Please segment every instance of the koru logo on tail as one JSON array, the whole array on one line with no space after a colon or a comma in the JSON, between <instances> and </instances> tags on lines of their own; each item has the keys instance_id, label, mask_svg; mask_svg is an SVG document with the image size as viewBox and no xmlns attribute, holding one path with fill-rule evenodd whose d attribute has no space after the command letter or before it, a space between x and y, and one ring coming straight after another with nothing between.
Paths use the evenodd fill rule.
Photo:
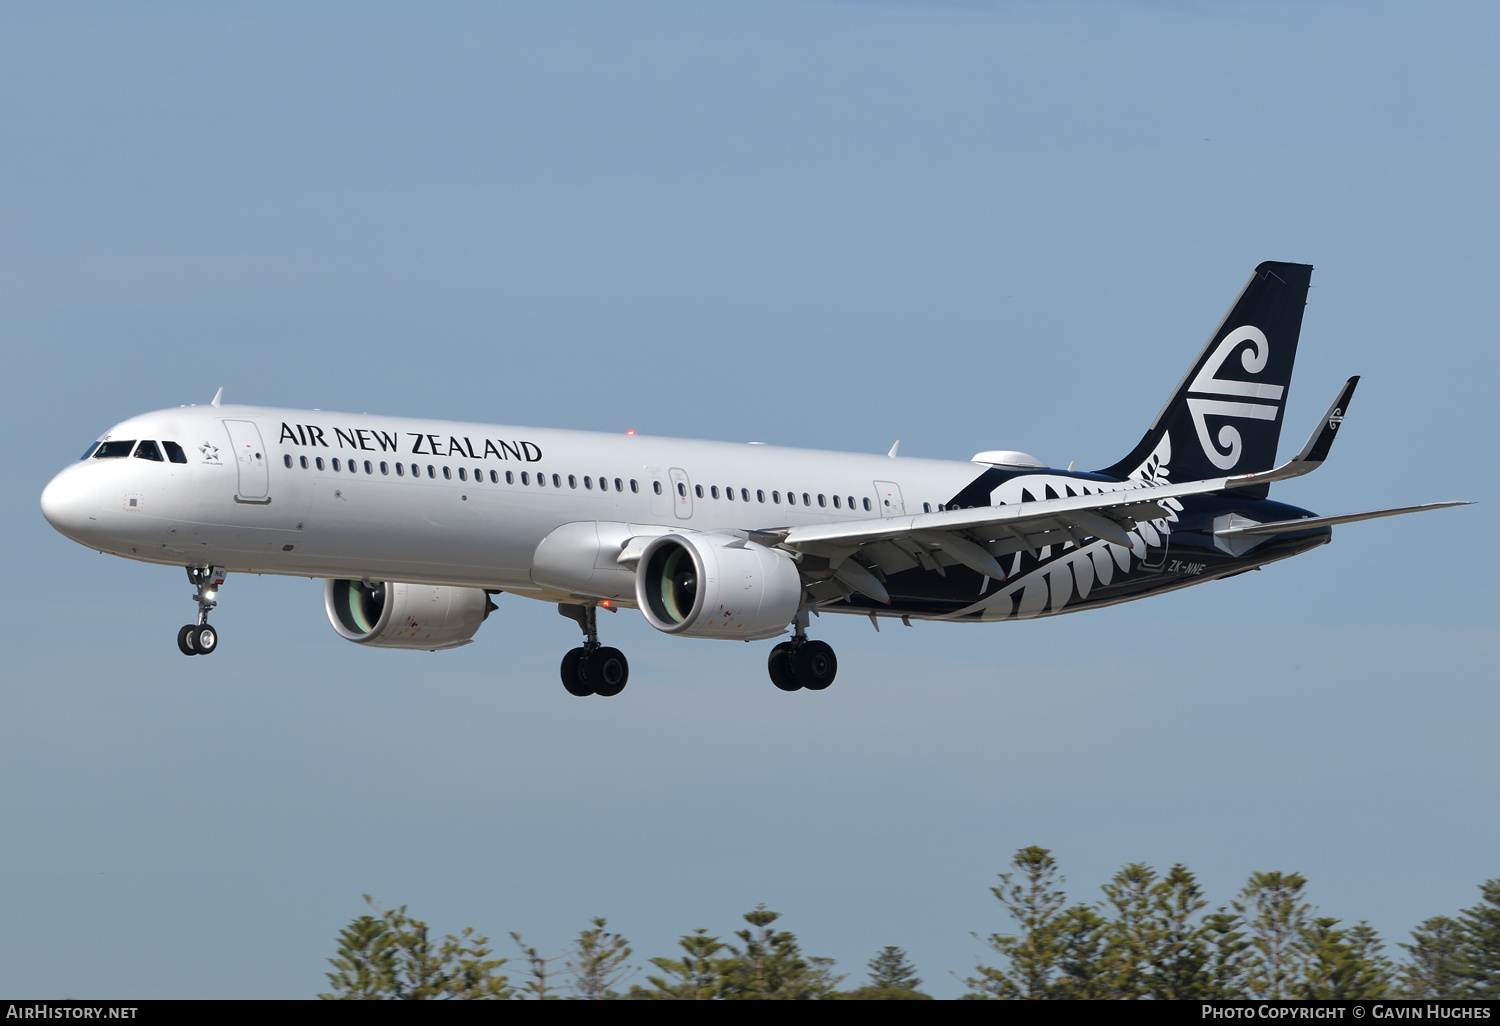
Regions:
<instances>
[{"instance_id":1,"label":"koru logo on tail","mask_svg":"<svg viewBox=\"0 0 1500 1026\"><path fill-rule=\"evenodd\" d=\"M1284 386L1219 377L1221 368L1238 347L1245 345L1239 362L1247 373L1256 374L1266 369L1270 348L1266 335L1257 327L1246 325L1229 332L1192 380L1186 401L1201 447L1213 465L1223 470L1234 469L1244 449L1239 429L1230 424L1221 425L1216 436L1211 436L1206 419L1210 416L1224 418L1276 421L1284 391ZM1264 402L1233 401L1196 397L1195 394L1238 397L1270 401Z\"/></svg>"}]
</instances>

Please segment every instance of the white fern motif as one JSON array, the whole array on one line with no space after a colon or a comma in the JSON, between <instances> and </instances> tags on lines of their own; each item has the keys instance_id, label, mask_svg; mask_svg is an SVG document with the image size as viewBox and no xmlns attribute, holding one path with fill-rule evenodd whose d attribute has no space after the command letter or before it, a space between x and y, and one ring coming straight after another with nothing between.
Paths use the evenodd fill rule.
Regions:
<instances>
[{"instance_id":1,"label":"white fern motif","mask_svg":"<svg viewBox=\"0 0 1500 1026\"><path fill-rule=\"evenodd\" d=\"M1022 619L1062 612L1075 597L1087 599L1096 584L1110 586L1116 574L1126 575L1146 561L1149 549L1164 547L1183 504L1172 498L1160 503L1168 510L1165 517L1138 523L1128 534L1132 543L1128 549L1099 539L1079 546L1072 542L1041 549L1038 566L1018 578L1024 553L1016 553L1009 572L1011 577L995 592L945 618L954 619L980 612L984 620ZM1171 448L1170 433L1166 433L1154 451L1126 482L1102 488L1082 484L1083 494L1139 488L1169 483ZM992 504L1024 501L1023 489L1035 499L1050 485L1058 495L1066 488L1078 489L1081 484L1077 479L1043 475L1028 475L1007 480L991 494Z\"/></svg>"}]
</instances>

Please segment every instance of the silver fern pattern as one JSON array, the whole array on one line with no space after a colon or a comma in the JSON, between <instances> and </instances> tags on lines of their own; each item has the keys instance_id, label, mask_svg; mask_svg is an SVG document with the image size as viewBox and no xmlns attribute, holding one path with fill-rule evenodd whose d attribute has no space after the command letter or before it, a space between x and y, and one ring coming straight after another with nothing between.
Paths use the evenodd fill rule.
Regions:
<instances>
[{"instance_id":1,"label":"silver fern pattern","mask_svg":"<svg viewBox=\"0 0 1500 1026\"><path fill-rule=\"evenodd\" d=\"M1164 548L1183 505L1175 498L1163 501L1166 517L1139 522L1129 531L1130 549L1098 539L1079 546L1072 542L1044 547L1038 554L1037 565L1021 575L1023 559L1029 554L1017 551L1007 569L1008 579L994 592L944 618L956 619L980 613L983 620L1025 619L1062 612L1074 598L1087 599L1096 585L1109 586L1116 576L1128 574L1150 560L1150 549ZM1031 475L1009 479L993 491L991 504L1021 502L1029 496L1035 498L1050 485L1055 492L1082 487L1083 495L1170 483L1171 437L1167 432L1151 455L1122 484L1099 487L1082 484L1075 478Z\"/></svg>"}]
</instances>

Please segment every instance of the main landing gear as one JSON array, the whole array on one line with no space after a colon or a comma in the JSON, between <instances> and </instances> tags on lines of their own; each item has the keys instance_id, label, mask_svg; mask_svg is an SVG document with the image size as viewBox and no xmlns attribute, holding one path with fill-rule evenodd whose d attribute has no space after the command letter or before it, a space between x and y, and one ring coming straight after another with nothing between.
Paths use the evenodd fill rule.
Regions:
<instances>
[{"instance_id":1,"label":"main landing gear","mask_svg":"<svg viewBox=\"0 0 1500 1026\"><path fill-rule=\"evenodd\" d=\"M781 690L790 692L802 689L821 691L830 686L837 674L837 661L834 651L827 643L806 638L807 612L799 612L794 625L793 640L779 643L772 649L768 661L768 669L772 682Z\"/></svg>"},{"instance_id":2,"label":"main landing gear","mask_svg":"<svg viewBox=\"0 0 1500 1026\"><path fill-rule=\"evenodd\" d=\"M627 659L619 649L599 645L597 628L597 605L558 604L559 614L578 622L587 639L583 646L570 650L564 657L561 664L561 676L564 687L570 694L580 697L595 695L610 697L617 695L624 689L628 680L629 669Z\"/></svg>"},{"instance_id":3,"label":"main landing gear","mask_svg":"<svg viewBox=\"0 0 1500 1026\"><path fill-rule=\"evenodd\" d=\"M195 600L198 606L198 623L183 626L178 632L177 643L181 652L186 655L210 654L216 650L218 639L217 630L207 623L209 612L217 605L215 597L218 587L222 586L226 572L223 567L186 567L188 578L195 588Z\"/></svg>"}]
</instances>

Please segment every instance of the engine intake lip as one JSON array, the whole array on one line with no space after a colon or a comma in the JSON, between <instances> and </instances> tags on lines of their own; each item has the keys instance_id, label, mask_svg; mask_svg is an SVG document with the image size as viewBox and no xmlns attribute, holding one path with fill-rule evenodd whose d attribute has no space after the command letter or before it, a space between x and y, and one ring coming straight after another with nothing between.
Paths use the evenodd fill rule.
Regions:
<instances>
[{"instance_id":1,"label":"engine intake lip","mask_svg":"<svg viewBox=\"0 0 1500 1026\"><path fill-rule=\"evenodd\" d=\"M678 535L662 535L648 543L642 553L637 581L637 600L642 612L654 628L667 633L680 633L691 628L702 614L707 578L706 569L697 548Z\"/></svg>"},{"instance_id":2,"label":"engine intake lip","mask_svg":"<svg viewBox=\"0 0 1500 1026\"><path fill-rule=\"evenodd\" d=\"M330 612L329 620L336 632L347 640L362 643L379 636L389 619L391 603L387 601L389 594L388 585L376 581L366 585L362 580L328 579L325 583L325 606Z\"/></svg>"}]
</instances>

